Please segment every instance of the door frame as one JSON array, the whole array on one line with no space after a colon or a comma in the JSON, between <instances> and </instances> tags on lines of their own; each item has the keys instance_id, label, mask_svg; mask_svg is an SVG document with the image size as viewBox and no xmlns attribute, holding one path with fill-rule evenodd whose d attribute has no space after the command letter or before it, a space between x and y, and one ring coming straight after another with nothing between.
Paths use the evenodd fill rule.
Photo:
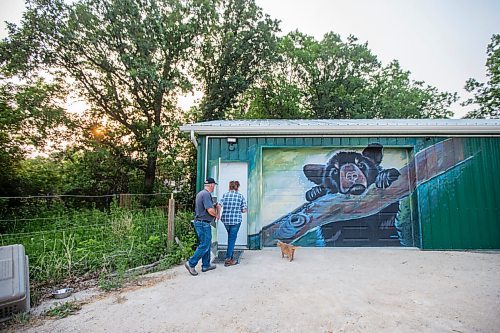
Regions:
<instances>
[{"instance_id":1,"label":"door frame","mask_svg":"<svg viewBox=\"0 0 500 333\"><path fill-rule=\"evenodd\" d=\"M245 167L243 179L239 176L241 193L247 202L247 208L248 206L248 169L249 163L246 161L223 161L219 158L217 174L218 183L216 192L217 200L221 199L222 194L228 191L227 187L228 180L221 178L221 171L225 165L237 164ZM243 213L243 221L238 233L238 237L236 241L235 249L248 249L248 219L247 213ZM222 222L218 221L216 229L218 248L227 248L227 234ZM223 241L221 246L221 237ZM224 185L222 182L224 180Z\"/></svg>"}]
</instances>

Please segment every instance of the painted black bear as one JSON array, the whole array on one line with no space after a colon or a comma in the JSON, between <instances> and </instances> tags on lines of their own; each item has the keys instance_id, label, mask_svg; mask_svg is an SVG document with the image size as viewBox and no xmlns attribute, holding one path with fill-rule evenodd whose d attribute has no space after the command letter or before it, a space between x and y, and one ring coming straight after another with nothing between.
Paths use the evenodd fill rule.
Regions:
<instances>
[{"instance_id":1,"label":"painted black bear","mask_svg":"<svg viewBox=\"0 0 500 333\"><path fill-rule=\"evenodd\" d=\"M308 164L303 167L304 175L311 181L317 185L306 192L306 200L312 201L324 195L337 193L359 195L365 192L368 187L375 182L376 188L387 188L400 176L400 172L396 168L384 169L380 166L383 156L383 146L377 143L371 143L361 153L350 151L340 151L335 153L326 164Z\"/></svg>"},{"instance_id":2,"label":"painted black bear","mask_svg":"<svg viewBox=\"0 0 500 333\"><path fill-rule=\"evenodd\" d=\"M361 153L350 151L338 151L330 158L326 164L308 164L303 167L304 175L316 185L305 193L307 201L312 201L327 194L362 195L370 185L374 184L378 188L386 188L399 178L400 173L396 168L384 169L380 166L383 156L383 146L377 143L371 143ZM398 233L395 223L399 208L399 202L395 202L373 215L360 218L336 222L323 225L317 230L315 246L399 246Z\"/></svg>"}]
</instances>

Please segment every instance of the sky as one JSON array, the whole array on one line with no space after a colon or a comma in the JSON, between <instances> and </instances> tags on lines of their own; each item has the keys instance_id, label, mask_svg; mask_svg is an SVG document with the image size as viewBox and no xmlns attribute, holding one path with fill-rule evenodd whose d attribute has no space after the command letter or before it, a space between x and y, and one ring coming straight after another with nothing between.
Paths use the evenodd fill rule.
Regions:
<instances>
[{"instance_id":1,"label":"sky","mask_svg":"<svg viewBox=\"0 0 500 333\"><path fill-rule=\"evenodd\" d=\"M312 36L320 40L325 33L332 31L338 33L345 40L350 35L357 37L360 43L368 42L368 46L384 65L395 59L399 61L402 68L411 72L411 78L436 87L441 91L457 92L463 101L470 96L464 89L466 80L472 77L481 82L486 82L486 48L493 34L500 34L500 0L256 0L258 5L273 18L281 21L280 26L283 34L296 30ZM24 9L24 0L0 0L0 38L4 38L6 34L4 21L18 23ZM460 107L460 101L451 107L455 114L454 118L461 118L470 108Z\"/></svg>"}]
</instances>

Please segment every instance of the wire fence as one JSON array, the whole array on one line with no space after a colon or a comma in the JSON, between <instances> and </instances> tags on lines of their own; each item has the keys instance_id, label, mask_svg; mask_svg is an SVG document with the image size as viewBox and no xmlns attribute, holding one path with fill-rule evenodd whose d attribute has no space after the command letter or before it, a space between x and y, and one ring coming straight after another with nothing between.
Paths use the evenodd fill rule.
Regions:
<instances>
[{"instance_id":1,"label":"wire fence","mask_svg":"<svg viewBox=\"0 0 500 333\"><path fill-rule=\"evenodd\" d=\"M149 197L157 200L154 205L148 199L149 207L143 206L145 195L114 195L109 205L87 205L82 204L83 208L76 208L73 204L69 206L59 200L60 196L8 198L12 211L3 209L0 221L0 246L15 244L23 244L30 262L30 276L37 284L56 284L66 279L91 273L111 272L146 265L173 256L173 263L186 253L180 253L176 244L170 244L167 240L168 225L167 194L162 193ZM176 219L176 232L178 236L192 238L189 222L191 218L190 213L178 212ZM89 197L67 197L73 200L88 200ZM110 196L93 196L92 198L107 198ZM21 200L25 205L18 205Z\"/></svg>"}]
</instances>

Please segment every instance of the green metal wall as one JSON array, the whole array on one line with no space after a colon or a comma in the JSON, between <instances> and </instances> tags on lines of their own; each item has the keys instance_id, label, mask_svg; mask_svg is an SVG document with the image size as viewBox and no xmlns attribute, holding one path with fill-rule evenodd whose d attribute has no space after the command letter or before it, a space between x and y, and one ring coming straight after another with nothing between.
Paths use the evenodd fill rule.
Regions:
<instances>
[{"instance_id":1,"label":"green metal wall","mask_svg":"<svg viewBox=\"0 0 500 333\"><path fill-rule=\"evenodd\" d=\"M418 197L420 221L422 233L422 248L427 249L500 249L500 177L496 174L500 164L500 138L469 138L465 140L465 154L470 157L466 163L418 187Z\"/></svg>"},{"instance_id":2,"label":"green metal wall","mask_svg":"<svg viewBox=\"0 0 500 333\"><path fill-rule=\"evenodd\" d=\"M500 138L486 138L463 138L465 153L469 157L466 161L427 181L418 184L411 196L416 216L415 235L415 246L425 249L500 249L500 179L496 174L496 169L500 168ZM238 137L238 142L231 151L225 137L208 137L208 144L205 136L199 136L198 163L198 177L197 188L201 188L203 179L207 176L214 176L211 170L219 163L219 159L223 161L243 161L249 163L249 213L248 217L250 234L259 232L263 227L259 223L260 196L262 184L261 156L263 147L345 147L345 149L364 147L373 142L377 142L386 147L409 149L414 155L447 139L436 137L371 137L367 138L331 137ZM249 248L261 248L259 240L249 239ZM204 174L206 153L208 175ZM438 163L434 160L428 160L426 164Z\"/></svg>"}]
</instances>

